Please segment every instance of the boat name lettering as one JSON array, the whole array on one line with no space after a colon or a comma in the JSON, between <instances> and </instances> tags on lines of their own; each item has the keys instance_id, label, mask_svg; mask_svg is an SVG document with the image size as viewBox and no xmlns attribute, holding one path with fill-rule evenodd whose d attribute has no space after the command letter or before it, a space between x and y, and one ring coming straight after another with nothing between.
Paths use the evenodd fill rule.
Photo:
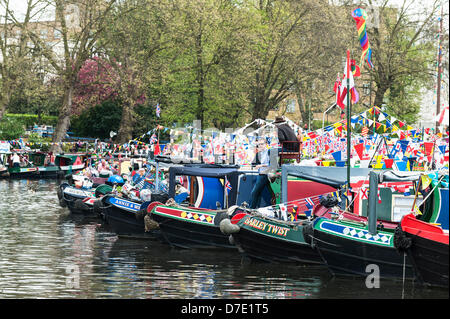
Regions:
<instances>
[{"instance_id":1,"label":"boat name lettering","mask_svg":"<svg viewBox=\"0 0 450 319\"><path fill-rule=\"evenodd\" d=\"M65 193L71 195L85 196L89 196L89 194L82 190L70 187L66 187L63 191Z\"/></svg>"},{"instance_id":2,"label":"boat name lettering","mask_svg":"<svg viewBox=\"0 0 450 319\"><path fill-rule=\"evenodd\" d=\"M262 221L256 219L250 218L249 218L243 223L253 228L255 228L264 231L266 227L268 224Z\"/></svg>"},{"instance_id":3,"label":"boat name lettering","mask_svg":"<svg viewBox=\"0 0 450 319\"><path fill-rule=\"evenodd\" d=\"M286 237L287 234L289 230L289 228L284 227L271 224L269 224L260 220L251 218L247 218L249 219L245 220L244 224L256 229L267 232L267 233L274 234L280 236Z\"/></svg>"},{"instance_id":4,"label":"boat name lettering","mask_svg":"<svg viewBox=\"0 0 450 319\"><path fill-rule=\"evenodd\" d=\"M115 199L117 200L114 201L116 205L118 205L129 208L139 210L140 206L141 205L130 202L122 200Z\"/></svg>"}]
</instances>

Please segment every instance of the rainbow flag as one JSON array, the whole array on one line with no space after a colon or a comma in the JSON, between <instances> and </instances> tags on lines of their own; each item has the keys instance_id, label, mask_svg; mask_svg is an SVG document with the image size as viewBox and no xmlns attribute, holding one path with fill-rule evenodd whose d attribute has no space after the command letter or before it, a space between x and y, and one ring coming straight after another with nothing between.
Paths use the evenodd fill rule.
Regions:
<instances>
[{"instance_id":1,"label":"rainbow flag","mask_svg":"<svg viewBox=\"0 0 450 319\"><path fill-rule=\"evenodd\" d=\"M356 8L352 13L352 18L356 21L359 40L363 51L361 56L361 60L360 65L362 66L365 59L371 69L373 64L371 60L371 56L372 52L369 42L367 34L366 27L367 14L364 9L360 8Z\"/></svg>"}]
</instances>

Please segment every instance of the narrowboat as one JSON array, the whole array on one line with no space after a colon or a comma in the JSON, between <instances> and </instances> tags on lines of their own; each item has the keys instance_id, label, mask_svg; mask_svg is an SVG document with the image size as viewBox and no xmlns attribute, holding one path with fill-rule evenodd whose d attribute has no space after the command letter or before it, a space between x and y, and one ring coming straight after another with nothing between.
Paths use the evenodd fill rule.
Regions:
<instances>
[{"instance_id":1,"label":"narrowboat","mask_svg":"<svg viewBox=\"0 0 450 319\"><path fill-rule=\"evenodd\" d=\"M417 279L423 284L429 286L437 286L449 288L449 234L440 227L420 220L412 213L403 217L398 230L395 234L395 239L396 247L401 251L406 253L417 275Z\"/></svg>"},{"instance_id":2,"label":"narrowboat","mask_svg":"<svg viewBox=\"0 0 450 319\"><path fill-rule=\"evenodd\" d=\"M122 195L114 194L108 194L94 203L94 208L97 213L110 227L119 237L156 240L160 237L160 233L158 225L150 220L149 222L146 219L147 212L157 205L161 205L167 198L168 200L167 194L151 194L151 199L144 201L144 200L124 198Z\"/></svg>"},{"instance_id":3,"label":"narrowboat","mask_svg":"<svg viewBox=\"0 0 450 319\"><path fill-rule=\"evenodd\" d=\"M332 210L338 203L338 196L325 196L331 194L338 194L337 190L346 182L346 169L334 167L306 167L294 165L283 165L281 171L282 181L281 202L285 203L286 215L283 220L279 205L272 207L266 207L250 212L237 223L233 233L229 233L231 239L238 248L242 255L256 261L280 263L311 264L322 264L322 260L315 250L311 248L309 241L309 234L304 233L306 226L310 224L313 218L322 216L329 218L334 214ZM353 178L367 174L370 169L356 169L352 171ZM345 213L346 218L356 220L363 220L363 218L349 213ZM299 189L305 186L309 188L307 190Z\"/></svg>"},{"instance_id":4,"label":"narrowboat","mask_svg":"<svg viewBox=\"0 0 450 319\"><path fill-rule=\"evenodd\" d=\"M225 247L230 248L234 246L230 241L229 234L221 233L220 222L224 219L230 219L231 215L244 217L244 213L237 214L232 211L228 212L228 218L222 210L235 206L246 206L250 201L250 194L259 173L254 170L239 169L238 167L223 167L213 168L206 166L195 167L187 166L170 168L169 197L173 198L175 194L175 179L181 175L188 179L189 196L184 203L167 207L155 207L151 213L151 218L160 224L162 234L166 242L173 246L185 248L196 247ZM280 202L280 180L281 174L277 173L271 175L262 193L262 197L259 206L264 207L275 205ZM294 178L287 183L296 189L288 194L295 197L299 194L314 194L314 192L324 192L336 189L327 185L311 182ZM314 187L299 190L300 183Z\"/></svg>"},{"instance_id":5,"label":"narrowboat","mask_svg":"<svg viewBox=\"0 0 450 319\"><path fill-rule=\"evenodd\" d=\"M147 209L151 210L155 205L152 203L164 204L169 198L166 192L163 191L164 187L156 182L156 178L151 176L152 171L147 169L147 174L142 185L132 185L128 183L117 189L114 192L95 202L94 206L97 213L102 219L106 221L114 232L121 237L149 239L156 239L159 235L159 231L156 226L155 222L145 218L147 214ZM166 167L164 164L152 162L151 165L155 167L155 175L161 176L160 171L161 166ZM123 166L121 161L120 171L126 171L128 166Z\"/></svg>"},{"instance_id":6,"label":"narrowboat","mask_svg":"<svg viewBox=\"0 0 450 319\"><path fill-rule=\"evenodd\" d=\"M449 202L448 173L440 180L431 183L432 188L430 193L427 195L433 199L430 204L431 209L426 210L421 214L417 214L411 213L403 217L394 235L394 245L400 252L405 252L415 271L419 282L428 286L433 286L448 287L449 269Z\"/></svg>"},{"instance_id":7,"label":"narrowboat","mask_svg":"<svg viewBox=\"0 0 450 319\"><path fill-rule=\"evenodd\" d=\"M414 279L415 275L412 265L404 254L399 253L394 245L394 235L398 222L382 223L378 218L378 188L379 182L396 182L417 181L419 176L418 172L371 171L369 177L368 213L367 222L356 222L343 219L332 220L320 217L314 220L309 231L312 233L311 240L312 247L317 250L323 261L333 275L368 276L368 266L373 265L378 266L380 278L400 279L401 278Z\"/></svg>"},{"instance_id":8,"label":"narrowboat","mask_svg":"<svg viewBox=\"0 0 450 319\"><path fill-rule=\"evenodd\" d=\"M228 240L228 236L221 233L219 226L219 218L227 216L227 208L234 205L238 197L238 183L240 173L237 166L230 167L218 165L196 165L174 166L169 168L169 198L173 199L171 205L162 205L154 207L149 214L150 218L159 224L162 240L173 247L186 248L203 248L208 247L235 248ZM176 201L176 182L181 180L187 190L186 198ZM239 200L244 200L241 195ZM250 182L250 178L244 181Z\"/></svg>"},{"instance_id":9,"label":"narrowboat","mask_svg":"<svg viewBox=\"0 0 450 319\"><path fill-rule=\"evenodd\" d=\"M94 203L100 198L106 194L112 191L113 187L109 185L103 184L100 185L96 184L89 183L89 185L79 185L77 180L76 184L72 185L66 182L61 183L58 188L57 191L60 207L68 207L71 213L78 214L90 215L94 214Z\"/></svg>"},{"instance_id":10,"label":"narrowboat","mask_svg":"<svg viewBox=\"0 0 450 319\"><path fill-rule=\"evenodd\" d=\"M0 177L5 178L23 179L34 178L38 178L38 167L28 160L28 156L27 152L21 149L7 150L9 148L9 144L7 142L8 147L3 149L0 153ZM12 157L14 153L18 154L21 158L20 166L14 167L12 160ZM2 143L4 147L6 143Z\"/></svg>"}]
</instances>

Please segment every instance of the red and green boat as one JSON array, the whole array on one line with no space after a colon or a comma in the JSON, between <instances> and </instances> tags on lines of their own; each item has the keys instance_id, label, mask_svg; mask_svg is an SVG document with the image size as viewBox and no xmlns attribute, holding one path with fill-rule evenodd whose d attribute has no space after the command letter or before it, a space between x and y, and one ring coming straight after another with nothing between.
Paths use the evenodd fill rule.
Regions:
<instances>
[{"instance_id":1,"label":"red and green boat","mask_svg":"<svg viewBox=\"0 0 450 319\"><path fill-rule=\"evenodd\" d=\"M449 284L449 235L448 230L444 231L441 227L417 219L414 214L410 214L403 217L399 226L399 230L395 235L396 246L400 251L405 251L417 275L419 281L424 284L430 286L439 286L448 288Z\"/></svg>"},{"instance_id":2,"label":"red and green boat","mask_svg":"<svg viewBox=\"0 0 450 319\"><path fill-rule=\"evenodd\" d=\"M231 220L237 227L231 229L229 233L235 244L243 255L257 261L280 263L309 264L319 264L323 263L318 253L310 245L310 234L306 231L313 218L322 217L330 218L334 215L333 208L338 202L337 197L322 196L331 193L335 193L340 186L345 183L346 172L345 168L329 167L311 167L291 165L283 165L281 171L281 202L286 204L286 212L291 213L296 205L294 214L284 220L280 219L280 205L272 206L276 214L275 216L264 208L249 213L239 221ZM366 169L359 169L352 172L353 177L366 175L370 170ZM345 213L346 218L358 221L365 218L348 213Z\"/></svg>"},{"instance_id":3,"label":"red and green boat","mask_svg":"<svg viewBox=\"0 0 450 319\"><path fill-rule=\"evenodd\" d=\"M377 217L377 206L378 198L377 191L369 191L368 215L367 220L362 223L345 220L332 220L324 218L317 218L312 225L312 240L311 244L318 252L333 275L368 276L368 266L373 265L378 266L380 278L400 279L405 278L415 278L413 265L404 253L399 252L395 245L395 236L398 222L388 223L380 221ZM386 182L405 181L417 181L422 175L416 172L397 172L389 171L379 172L371 171L370 176L370 190L378 190L378 183L381 179ZM437 204L427 204L429 209ZM425 213L426 217L431 214ZM446 200L448 205L448 196Z\"/></svg>"},{"instance_id":4,"label":"red and green boat","mask_svg":"<svg viewBox=\"0 0 450 319\"><path fill-rule=\"evenodd\" d=\"M216 210L163 205L160 205L153 208L151 214L151 218L159 224L163 241L175 247L184 248L209 248L213 247L231 249L237 248L229 242L229 236L223 234L220 229L220 221L229 217L228 210Z\"/></svg>"},{"instance_id":5,"label":"red and green boat","mask_svg":"<svg viewBox=\"0 0 450 319\"><path fill-rule=\"evenodd\" d=\"M166 206L157 206L150 213L151 218L159 224L164 241L171 245L184 248L203 247L237 248L230 241L229 234L222 233L220 229L220 222L224 219L228 220L233 217L235 222L237 217L246 215L246 210L241 208L237 209L234 206L240 206L250 202L250 193L258 175L258 171L241 170L237 167L199 167L187 166L185 167L171 167L169 171L169 197L175 198L175 180L177 176L189 177L190 182L187 186L190 190L188 199L180 205ZM295 198L304 194L323 193L336 189L326 185L307 180L303 180L294 176L289 182L291 190L287 195ZM280 202L281 194L280 173L278 177L268 181L262 195L261 207L270 206ZM224 185L229 185L228 191ZM234 207L228 211L228 207Z\"/></svg>"}]
</instances>

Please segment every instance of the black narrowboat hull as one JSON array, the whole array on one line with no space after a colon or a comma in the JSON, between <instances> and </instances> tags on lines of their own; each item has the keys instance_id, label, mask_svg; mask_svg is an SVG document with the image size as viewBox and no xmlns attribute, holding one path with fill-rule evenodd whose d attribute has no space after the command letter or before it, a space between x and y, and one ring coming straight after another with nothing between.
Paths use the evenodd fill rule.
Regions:
<instances>
[{"instance_id":1,"label":"black narrowboat hull","mask_svg":"<svg viewBox=\"0 0 450 319\"><path fill-rule=\"evenodd\" d=\"M58 188L57 193L59 201L61 207L67 207L71 213L76 214L90 215L94 215L94 209L92 205L86 204L83 200L90 197L88 193L84 193L84 190L76 189L72 187L67 183L62 183ZM68 192L65 191L67 188Z\"/></svg>"},{"instance_id":2,"label":"black narrowboat hull","mask_svg":"<svg viewBox=\"0 0 450 319\"><path fill-rule=\"evenodd\" d=\"M418 277L423 284L431 286L449 287L449 245L418 236L409 233L405 233L407 237L412 238L412 244L407 251L407 255L415 269Z\"/></svg>"},{"instance_id":3,"label":"black narrowboat hull","mask_svg":"<svg viewBox=\"0 0 450 319\"><path fill-rule=\"evenodd\" d=\"M229 240L229 236L222 234L218 225L207 226L202 224L192 223L156 214L151 214L151 218L158 223L161 231L161 237L162 241L174 247L187 249L200 248L213 248L236 249L236 246L232 245Z\"/></svg>"},{"instance_id":4,"label":"black narrowboat hull","mask_svg":"<svg viewBox=\"0 0 450 319\"><path fill-rule=\"evenodd\" d=\"M39 170L39 178L46 179L63 179L65 175L65 172L60 170L44 170L46 171Z\"/></svg>"},{"instance_id":5,"label":"black narrowboat hull","mask_svg":"<svg viewBox=\"0 0 450 319\"><path fill-rule=\"evenodd\" d=\"M140 239L146 239L155 240L159 238L160 234L159 228L146 232L144 218L146 214L146 210L130 210L115 206L108 200L109 196L108 196L102 200L103 204L102 212L103 218L108 224L112 230L114 232L120 237L124 237ZM140 202L135 204L140 206Z\"/></svg>"},{"instance_id":6,"label":"black narrowboat hull","mask_svg":"<svg viewBox=\"0 0 450 319\"><path fill-rule=\"evenodd\" d=\"M265 235L242 227L238 232L231 235L235 244L243 255L253 260L274 263L310 264L315 265L324 265L319 255L308 243L300 241L292 241ZM299 226L299 228L303 228L303 226Z\"/></svg>"},{"instance_id":7,"label":"black narrowboat hull","mask_svg":"<svg viewBox=\"0 0 450 319\"><path fill-rule=\"evenodd\" d=\"M367 266L374 265L378 266L380 278L399 279L405 278L414 279L414 274L413 267L404 254L400 254L394 247L379 246L374 244L359 242L324 232L315 230L313 234L312 245L318 252L332 274L342 276L367 276L373 273L373 268Z\"/></svg>"},{"instance_id":8,"label":"black narrowboat hull","mask_svg":"<svg viewBox=\"0 0 450 319\"><path fill-rule=\"evenodd\" d=\"M38 171L34 171L30 172L9 172L9 178L12 179L38 179L40 178L39 173Z\"/></svg>"},{"instance_id":9,"label":"black narrowboat hull","mask_svg":"<svg viewBox=\"0 0 450 319\"><path fill-rule=\"evenodd\" d=\"M76 198L71 196L65 195L66 201L67 206L71 212L71 213L76 214L90 215L94 215L94 211L92 206L85 204L81 198Z\"/></svg>"}]
</instances>

